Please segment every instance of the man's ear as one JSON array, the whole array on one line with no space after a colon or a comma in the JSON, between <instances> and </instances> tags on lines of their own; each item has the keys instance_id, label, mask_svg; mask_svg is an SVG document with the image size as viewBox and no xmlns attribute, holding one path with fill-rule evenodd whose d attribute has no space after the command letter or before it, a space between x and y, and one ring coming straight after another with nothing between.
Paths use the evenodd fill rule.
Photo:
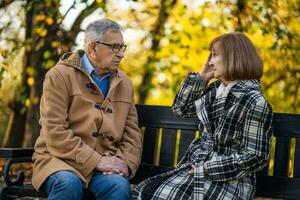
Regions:
<instances>
[{"instance_id":1,"label":"man's ear","mask_svg":"<svg viewBox=\"0 0 300 200\"><path fill-rule=\"evenodd\" d=\"M94 44L93 42L89 44L88 49L90 54L93 55L94 55L94 54L96 51L96 47L95 42Z\"/></svg>"}]
</instances>

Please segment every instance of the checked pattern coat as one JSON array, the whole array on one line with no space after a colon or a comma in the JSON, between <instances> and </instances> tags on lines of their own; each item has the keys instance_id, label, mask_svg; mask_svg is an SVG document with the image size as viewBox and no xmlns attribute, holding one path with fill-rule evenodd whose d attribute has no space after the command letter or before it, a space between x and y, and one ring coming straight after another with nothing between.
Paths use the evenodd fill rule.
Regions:
<instances>
[{"instance_id":1,"label":"checked pattern coat","mask_svg":"<svg viewBox=\"0 0 300 200\"><path fill-rule=\"evenodd\" d=\"M255 184L256 180L255 173L268 164L270 146L272 133L272 109L261 93L260 85L258 80L240 80L231 88L226 96L221 98L216 97L217 90L220 84L218 80L207 87L205 82L195 73L190 73L181 85L180 89L176 96L172 109L175 114L181 117L198 117L199 121L199 130L201 133L201 137L195 139L190 145L185 155L178 164L174 170L149 178L138 185L133 193L133 199L144 199L143 192L148 187L157 187L151 199L169 199L193 200L209 199L214 200L229 199L227 200L253 199L255 195ZM189 175L188 172L190 164L196 165L194 175ZM204 177L203 164L208 171L208 175Z\"/></svg>"}]
</instances>

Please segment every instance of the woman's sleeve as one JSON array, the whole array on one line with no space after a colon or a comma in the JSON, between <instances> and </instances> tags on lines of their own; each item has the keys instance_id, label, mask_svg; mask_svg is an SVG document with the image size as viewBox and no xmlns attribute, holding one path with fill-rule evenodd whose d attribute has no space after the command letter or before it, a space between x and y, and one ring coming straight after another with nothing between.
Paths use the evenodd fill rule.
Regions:
<instances>
[{"instance_id":1,"label":"woman's sleeve","mask_svg":"<svg viewBox=\"0 0 300 200\"><path fill-rule=\"evenodd\" d=\"M199 74L200 73L189 73L186 79L182 82L179 90L174 100L172 108L172 112L176 115L180 117L186 118L191 117L196 117L196 108L194 102L201 97L201 95L202 91L206 88L207 82L202 80Z\"/></svg>"}]
</instances>

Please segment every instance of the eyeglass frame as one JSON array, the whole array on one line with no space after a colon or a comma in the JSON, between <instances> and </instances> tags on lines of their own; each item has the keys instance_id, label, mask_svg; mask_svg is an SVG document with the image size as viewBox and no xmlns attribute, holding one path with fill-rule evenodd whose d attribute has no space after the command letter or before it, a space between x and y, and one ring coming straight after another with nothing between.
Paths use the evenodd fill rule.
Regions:
<instances>
[{"instance_id":1,"label":"eyeglass frame","mask_svg":"<svg viewBox=\"0 0 300 200\"><path fill-rule=\"evenodd\" d=\"M99 41L94 41L98 44L102 44L103 45L110 46L113 52L115 53L119 53L121 49L123 53L124 51L125 53L127 46L128 45L122 44L112 44L106 43ZM118 50L115 49L118 48Z\"/></svg>"}]
</instances>

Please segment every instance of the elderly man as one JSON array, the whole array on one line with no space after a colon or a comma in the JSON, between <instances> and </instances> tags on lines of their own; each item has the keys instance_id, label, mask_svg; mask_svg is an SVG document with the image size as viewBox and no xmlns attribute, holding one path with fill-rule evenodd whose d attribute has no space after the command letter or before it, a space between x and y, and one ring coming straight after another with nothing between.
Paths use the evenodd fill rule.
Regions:
<instances>
[{"instance_id":1,"label":"elderly man","mask_svg":"<svg viewBox=\"0 0 300 200\"><path fill-rule=\"evenodd\" d=\"M41 116L40 122L41 131L35 145L33 173L32 181L35 188L48 193L48 199L62 200L82 199L83 193L83 188L88 188L97 199L130 199L131 195L130 185L127 179L134 175L140 162L141 152L141 134L138 126L137 113L135 108L132 84L126 75L118 69L126 48L123 39L120 25L113 21L103 18L88 25L85 34L84 49L71 53L66 53L53 68L49 70L45 78L40 106Z\"/></svg>"}]
</instances>

